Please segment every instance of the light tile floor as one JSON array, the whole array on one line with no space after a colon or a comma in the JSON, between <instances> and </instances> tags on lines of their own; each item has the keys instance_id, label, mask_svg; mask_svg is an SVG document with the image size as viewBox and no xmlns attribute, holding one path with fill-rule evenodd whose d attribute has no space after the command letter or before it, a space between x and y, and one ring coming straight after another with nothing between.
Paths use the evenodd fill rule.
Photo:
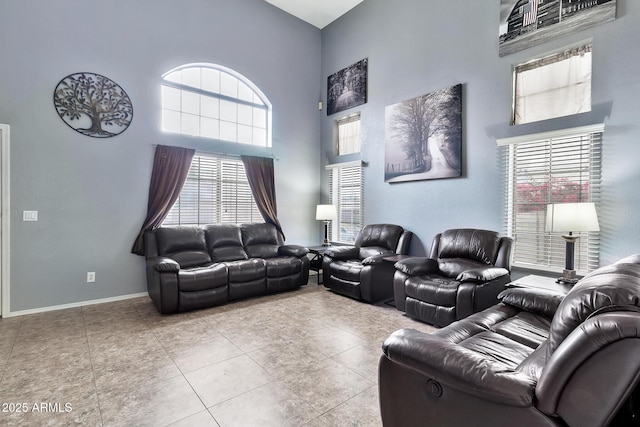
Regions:
<instances>
[{"instance_id":1,"label":"light tile floor","mask_svg":"<svg viewBox=\"0 0 640 427\"><path fill-rule=\"evenodd\" d=\"M4 319L0 319L0 426L74 425L89 426L308 426L380 426L377 380L377 366L383 340L394 330L409 327L431 333L432 327L409 319L393 307L362 303L331 293L311 279L309 284L295 291L252 299L204 310L168 316L159 315L147 297Z\"/></svg>"}]
</instances>

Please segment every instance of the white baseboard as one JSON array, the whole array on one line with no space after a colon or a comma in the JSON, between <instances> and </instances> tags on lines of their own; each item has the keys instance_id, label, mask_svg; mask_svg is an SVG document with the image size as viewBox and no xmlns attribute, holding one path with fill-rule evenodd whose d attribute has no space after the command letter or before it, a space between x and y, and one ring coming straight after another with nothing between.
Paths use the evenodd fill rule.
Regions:
<instances>
[{"instance_id":1,"label":"white baseboard","mask_svg":"<svg viewBox=\"0 0 640 427\"><path fill-rule=\"evenodd\" d=\"M32 314L40 313L57 310L72 308L118 301L148 296L148 292L143 292L141 293L133 294L86 301L74 303L31 309L18 311L14 312L4 313L2 317L13 317Z\"/></svg>"}]
</instances>

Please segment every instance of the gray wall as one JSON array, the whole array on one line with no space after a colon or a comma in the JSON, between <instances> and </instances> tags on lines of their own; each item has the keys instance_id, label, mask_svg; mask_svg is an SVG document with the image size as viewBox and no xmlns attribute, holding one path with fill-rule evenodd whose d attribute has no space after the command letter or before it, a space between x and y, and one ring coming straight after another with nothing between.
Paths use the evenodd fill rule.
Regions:
<instances>
[{"instance_id":1,"label":"gray wall","mask_svg":"<svg viewBox=\"0 0 640 427\"><path fill-rule=\"evenodd\" d=\"M551 42L500 58L498 52L499 1L439 0L365 0L362 4L322 31L322 83L325 97L327 76L363 58L369 58L368 104L322 119L323 164L337 161L331 155L333 121L347 113L361 111L363 138L362 159L365 163L365 221L398 223L413 231L418 238L412 245L412 254L424 254L434 234L447 228L474 227L502 230L502 179L498 166L499 151L496 146L496 138L505 137L602 122L606 123L603 156L603 210L599 213L602 230L601 264L606 264L631 253L640 252L640 228L638 219L640 210L640 140L640 43L640 1L618 0L617 20ZM458 83L463 84L463 178L385 184L383 175L384 155L384 111L386 106ZM512 65L590 38L593 42L592 113L520 126L509 126ZM323 193L326 201L327 187L323 183Z\"/></svg>"},{"instance_id":2,"label":"gray wall","mask_svg":"<svg viewBox=\"0 0 640 427\"><path fill-rule=\"evenodd\" d=\"M321 31L259 0L32 0L18 1L0 0L0 122L11 125L11 312L15 312L146 292L144 259L129 252L145 216L150 175L155 144L187 146L209 151L253 153L251 149L165 134L160 131L160 75L177 66L194 62L213 62L233 69L250 79L266 94L273 106L273 155L279 159L275 162L279 215L289 243L313 244L319 237L319 227L314 218L314 207L318 200L320 125L317 103L321 66ZM120 135L106 139L89 138L74 131L59 119L52 103L54 86L65 76L82 70L107 76L122 86L133 101L134 113L132 125ZM22 210L38 210L39 222L22 222ZM85 284L87 271L96 271L96 284Z\"/></svg>"}]
</instances>

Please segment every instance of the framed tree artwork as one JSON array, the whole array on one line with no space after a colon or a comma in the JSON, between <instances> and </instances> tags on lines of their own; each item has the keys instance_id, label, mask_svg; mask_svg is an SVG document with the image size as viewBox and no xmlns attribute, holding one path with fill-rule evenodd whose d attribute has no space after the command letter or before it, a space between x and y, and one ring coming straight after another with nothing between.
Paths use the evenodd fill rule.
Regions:
<instances>
[{"instance_id":1,"label":"framed tree artwork","mask_svg":"<svg viewBox=\"0 0 640 427\"><path fill-rule=\"evenodd\" d=\"M327 82L327 115L331 115L338 112L363 104L367 102L367 68L368 60L364 59L356 63L329 76Z\"/></svg>"},{"instance_id":2,"label":"framed tree artwork","mask_svg":"<svg viewBox=\"0 0 640 427\"><path fill-rule=\"evenodd\" d=\"M462 85L458 84L386 107L385 112L385 182L399 182L457 177L461 177L462 119Z\"/></svg>"},{"instance_id":3,"label":"framed tree artwork","mask_svg":"<svg viewBox=\"0 0 640 427\"><path fill-rule=\"evenodd\" d=\"M127 94L118 84L106 77L95 73L82 72L69 75L59 82L54 91L54 103L57 113L64 122L78 132L91 137L102 138L112 137L121 133L130 125L133 115L133 109L131 101Z\"/></svg>"}]
</instances>

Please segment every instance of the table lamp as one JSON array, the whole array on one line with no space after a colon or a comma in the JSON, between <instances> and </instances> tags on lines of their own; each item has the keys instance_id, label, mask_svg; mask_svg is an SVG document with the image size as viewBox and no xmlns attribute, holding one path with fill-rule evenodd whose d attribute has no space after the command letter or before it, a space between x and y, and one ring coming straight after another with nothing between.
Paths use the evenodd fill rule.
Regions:
<instances>
[{"instance_id":1,"label":"table lamp","mask_svg":"<svg viewBox=\"0 0 640 427\"><path fill-rule=\"evenodd\" d=\"M337 211L335 205L324 205L320 204L322 205L317 205L316 212L316 220L321 220L325 222L324 227L324 240L321 246L330 246L331 244L328 237L328 229L330 221L337 219Z\"/></svg>"},{"instance_id":2,"label":"table lamp","mask_svg":"<svg viewBox=\"0 0 640 427\"><path fill-rule=\"evenodd\" d=\"M560 204L548 204L547 208L546 225L545 230L549 232L568 232L568 235L564 234L561 236L566 240L565 268L562 276L556 281L560 283L575 284L578 280L574 266L574 260L575 242L580 236L573 236L573 232L599 231L599 225L594 203L564 203Z\"/></svg>"}]
</instances>

